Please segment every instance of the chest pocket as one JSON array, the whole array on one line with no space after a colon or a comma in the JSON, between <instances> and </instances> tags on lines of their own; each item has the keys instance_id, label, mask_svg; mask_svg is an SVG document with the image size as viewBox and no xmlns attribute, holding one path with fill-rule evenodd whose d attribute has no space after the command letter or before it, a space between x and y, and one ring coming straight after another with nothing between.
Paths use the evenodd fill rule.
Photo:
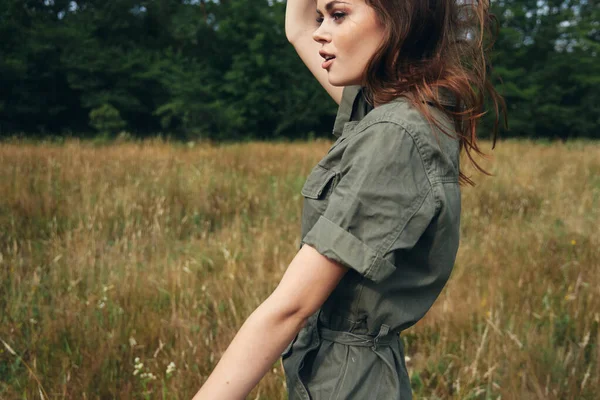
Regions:
<instances>
[{"instance_id":1,"label":"chest pocket","mask_svg":"<svg viewBox=\"0 0 600 400\"><path fill-rule=\"evenodd\" d=\"M333 170L327 169L319 164L317 164L308 176L306 181L301 191L301 194L308 199L319 200L324 200L334 185L337 172Z\"/></svg>"}]
</instances>

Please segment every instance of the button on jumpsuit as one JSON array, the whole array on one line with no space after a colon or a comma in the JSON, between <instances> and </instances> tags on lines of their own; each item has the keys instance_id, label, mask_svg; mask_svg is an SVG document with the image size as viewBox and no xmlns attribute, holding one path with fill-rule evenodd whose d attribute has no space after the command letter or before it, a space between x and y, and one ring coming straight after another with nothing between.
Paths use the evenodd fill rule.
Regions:
<instances>
[{"instance_id":1,"label":"button on jumpsuit","mask_svg":"<svg viewBox=\"0 0 600 400\"><path fill-rule=\"evenodd\" d=\"M290 400L357 399L380 400L407 400L412 398L400 332L416 323L430 308L450 276L458 249L461 199L459 185L459 142L432 126L406 98L402 97L373 109L366 101L361 86L349 86L344 89L333 132L337 139L324 157L311 171L301 191L304 197L300 245L308 244L325 256L347 266L349 270L325 302L283 352L282 358ZM447 132L454 133L452 123L439 111L429 105L431 111ZM442 105L454 106L447 95Z\"/></svg>"}]
</instances>

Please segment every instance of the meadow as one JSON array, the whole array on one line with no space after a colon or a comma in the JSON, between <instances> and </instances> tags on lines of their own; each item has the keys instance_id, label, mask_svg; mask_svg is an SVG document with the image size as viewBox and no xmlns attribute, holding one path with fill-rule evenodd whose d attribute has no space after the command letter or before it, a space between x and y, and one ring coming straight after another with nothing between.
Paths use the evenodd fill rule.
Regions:
<instances>
[{"instance_id":1,"label":"meadow","mask_svg":"<svg viewBox=\"0 0 600 400\"><path fill-rule=\"evenodd\" d=\"M324 140L297 143L197 144L182 145L156 140L99 146L74 140L62 144L6 142L0 145L0 399L190 399L204 381L244 320L273 290L298 248L302 200L300 190L308 173L332 143ZM526 141L502 141L483 164L494 174L493 178L472 172L476 187L464 187L460 250L451 279L432 309L418 324L403 333L415 399L596 399L600 388L600 144L592 142L555 143ZM285 399L285 382L281 364L277 362L248 399Z\"/></svg>"}]
</instances>

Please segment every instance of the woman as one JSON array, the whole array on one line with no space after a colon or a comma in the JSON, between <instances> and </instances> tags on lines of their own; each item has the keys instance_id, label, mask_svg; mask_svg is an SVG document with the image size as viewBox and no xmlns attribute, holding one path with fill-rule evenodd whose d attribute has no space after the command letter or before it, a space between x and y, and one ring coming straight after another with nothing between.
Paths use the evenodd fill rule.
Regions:
<instances>
[{"instance_id":1,"label":"woman","mask_svg":"<svg viewBox=\"0 0 600 400\"><path fill-rule=\"evenodd\" d=\"M247 319L195 399L243 399L282 354L289 399L411 399L411 393L400 333L423 317L447 282L454 263L459 241L460 195L459 182L471 182L459 169L459 151L479 153L475 132L483 110L484 92L489 94L498 118L498 105L504 104L487 80L483 41L489 20L488 3L450 0L287 0L286 35L307 66L339 106L333 132L338 138L324 158L311 171L302 190L304 201L300 248L275 291Z\"/></svg>"}]
</instances>

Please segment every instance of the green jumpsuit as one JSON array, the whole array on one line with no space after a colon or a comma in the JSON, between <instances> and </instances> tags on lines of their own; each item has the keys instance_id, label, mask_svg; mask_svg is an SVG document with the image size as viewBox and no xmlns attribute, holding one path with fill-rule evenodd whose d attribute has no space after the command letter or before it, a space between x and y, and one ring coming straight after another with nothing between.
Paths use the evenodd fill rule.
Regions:
<instances>
[{"instance_id":1,"label":"green jumpsuit","mask_svg":"<svg viewBox=\"0 0 600 400\"><path fill-rule=\"evenodd\" d=\"M337 139L324 157L311 171L301 191L304 198L300 246L307 243L325 256L347 266L349 270L325 302L283 352L282 358L290 400L328 399L407 400L412 398L400 332L416 323L430 308L450 276L458 249L461 199L459 185L459 142L436 129L403 97L375 108L368 106L360 86L349 86L344 89L333 132ZM439 110L429 107L447 132L454 133L452 124ZM454 106L448 97L440 102L446 106Z\"/></svg>"}]
</instances>

